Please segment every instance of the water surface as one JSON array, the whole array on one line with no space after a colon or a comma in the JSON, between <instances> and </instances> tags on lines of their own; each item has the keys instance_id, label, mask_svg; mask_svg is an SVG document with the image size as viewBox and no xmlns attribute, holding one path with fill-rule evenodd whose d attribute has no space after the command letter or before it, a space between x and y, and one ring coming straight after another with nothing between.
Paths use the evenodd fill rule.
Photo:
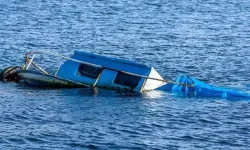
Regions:
<instances>
[{"instance_id":1,"label":"water surface","mask_svg":"<svg viewBox=\"0 0 250 150\"><path fill-rule=\"evenodd\" d=\"M172 79L181 73L186 73L212 84L237 88L249 91L250 63L250 2L246 0L213 0L201 1L197 0L181 1L171 1L155 0L150 1L136 0L123 0L119 1L109 0L102 1L46 0L0 1L0 69L12 65L22 65L25 52L36 50L49 50L69 56L76 50L81 50L98 54L131 60L154 67L165 79ZM176 97L168 93L153 91L141 94L125 93L95 89L38 89L12 83L10 84L0 84L0 149L157 149L249 149L250 137L250 101L198 98L186 98ZM60 64L56 58L42 57L38 59L45 67L54 68Z\"/></svg>"}]
</instances>

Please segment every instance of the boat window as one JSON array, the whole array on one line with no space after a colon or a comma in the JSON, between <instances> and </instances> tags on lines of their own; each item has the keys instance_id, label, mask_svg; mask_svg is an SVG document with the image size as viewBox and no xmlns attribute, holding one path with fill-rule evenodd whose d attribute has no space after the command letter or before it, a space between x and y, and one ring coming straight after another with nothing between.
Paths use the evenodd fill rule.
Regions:
<instances>
[{"instance_id":1,"label":"boat window","mask_svg":"<svg viewBox=\"0 0 250 150\"><path fill-rule=\"evenodd\" d=\"M118 72L118 73L114 82L114 83L130 87L133 89L138 85L141 79L141 77L131 75L120 72Z\"/></svg>"},{"instance_id":2,"label":"boat window","mask_svg":"<svg viewBox=\"0 0 250 150\"><path fill-rule=\"evenodd\" d=\"M78 71L78 75L88 77L94 79L98 78L98 77L103 70L103 68L93 66L84 64L81 64L79 67Z\"/></svg>"}]
</instances>

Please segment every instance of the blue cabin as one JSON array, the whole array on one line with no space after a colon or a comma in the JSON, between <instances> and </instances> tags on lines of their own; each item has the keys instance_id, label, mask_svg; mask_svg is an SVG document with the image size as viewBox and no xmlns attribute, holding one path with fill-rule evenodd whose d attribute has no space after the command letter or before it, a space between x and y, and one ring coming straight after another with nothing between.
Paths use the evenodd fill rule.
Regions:
<instances>
[{"instance_id":1,"label":"blue cabin","mask_svg":"<svg viewBox=\"0 0 250 150\"><path fill-rule=\"evenodd\" d=\"M117 89L139 91L143 91L152 90L157 88L166 84L163 78L156 72L154 68L143 65L132 61L108 57L80 51L75 51L73 56L70 58L73 60L68 60L60 67L56 76L65 79L81 83L86 84L90 86L111 89Z\"/></svg>"}]
</instances>

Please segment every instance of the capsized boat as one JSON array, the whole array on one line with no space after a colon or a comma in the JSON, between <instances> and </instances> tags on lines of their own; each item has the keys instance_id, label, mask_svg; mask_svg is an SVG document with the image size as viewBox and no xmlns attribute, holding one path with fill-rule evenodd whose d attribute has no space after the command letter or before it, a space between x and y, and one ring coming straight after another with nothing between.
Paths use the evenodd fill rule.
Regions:
<instances>
[{"instance_id":1,"label":"capsized boat","mask_svg":"<svg viewBox=\"0 0 250 150\"><path fill-rule=\"evenodd\" d=\"M142 92L144 91L153 90L167 83L158 73L153 67L149 67L145 65L139 64L135 62L121 59L107 57L85 52L79 51L75 51L74 54L71 58L61 55L53 53L46 51L37 51L35 52L31 52L26 54L26 58L25 63L23 67L18 69L15 67L7 69L2 78L2 80L6 80L10 81L14 78L16 79L13 81L22 81L30 85L36 86L61 87L94 87L110 89L115 90L126 90ZM60 57L66 59L66 60L57 70L54 74L50 74L40 67L34 62L35 56L39 54L43 54L55 56ZM32 64L38 71L29 69ZM33 57L29 58L30 54Z\"/></svg>"},{"instance_id":2,"label":"capsized boat","mask_svg":"<svg viewBox=\"0 0 250 150\"><path fill-rule=\"evenodd\" d=\"M13 66L15 67L9 67L1 71L0 76L0 81L7 81L24 82L30 85L41 87L64 88L87 87L94 87L115 90L124 90L142 92L153 90L160 90L187 96L202 97L206 97L241 98L250 99L250 94L239 91L223 88L212 86L194 78L183 74L173 81L163 79L157 71L152 67L127 60L120 59L103 56L98 55L81 51L75 51L73 56L69 57L47 51L34 51L26 54L25 61L23 67ZM50 55L56 57L60 57L66 60L53 74L50 74L34 62L36 55ZM34 66L35 69L30 69L30 66ZM30 59L30 55L32 55Z\"/></svg>"}]
</instances>

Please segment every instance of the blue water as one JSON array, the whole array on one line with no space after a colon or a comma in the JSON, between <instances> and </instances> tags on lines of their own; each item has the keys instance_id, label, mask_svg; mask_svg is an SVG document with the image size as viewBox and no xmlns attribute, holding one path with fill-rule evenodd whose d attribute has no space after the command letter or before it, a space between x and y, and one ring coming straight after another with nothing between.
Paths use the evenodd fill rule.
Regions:
<instances>
[{"instance_id":1,"label":"blue water","mask_svg":"<svg viewBox=\"0 0 250 150\"><path fill-rule=\"evenodd\" d=\"M11 0L5 1L1 0L0 5L0 69L12 65L22 65L25 52L36 50L49 50L69 56L77 49L113 57L130 59L154 67L164 78L172 79L183 72L214 85L238 88L250 92L250 0L211 0L201 1L197 0L179 1L171 0L167 1L161 0L144 1L140 0L123 0L119 1L111 0L100 1L62 0ZM139 149L249 149L250 137L250 100L235 100L177 97L167 93L155 91L140 94L130 93L122 93L97 89L39 89L13 83L5 84L0 83L0 149ZM52 68L60 62L55 58L42 57L41 59L37 58L45 67Z\"/></svg>"}]
</instances>

